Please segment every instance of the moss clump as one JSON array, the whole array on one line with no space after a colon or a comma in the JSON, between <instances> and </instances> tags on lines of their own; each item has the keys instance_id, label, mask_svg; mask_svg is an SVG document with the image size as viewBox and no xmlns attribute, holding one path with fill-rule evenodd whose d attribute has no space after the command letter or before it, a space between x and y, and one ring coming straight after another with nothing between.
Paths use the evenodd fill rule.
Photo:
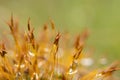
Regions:
<instances>
[{"instance_id":1,"label":"moss clump","mask_svg":"<svg viewBox=\"0 0 120 80\"><path fill-rule=\"evenodd\" d=\"M79 35L75 38L74 46L73 47L69 46L68 46L70 38L68 33L61 33L56 31L54 22L50 20L51 28L50 30L49 27L47 24L44 25L43 30L41 30L38 37L35 35L34 34L34 28L31 28L30 19L28 19L28 23L27 26L28 30L26 31L21 31L18 29L18 25L16 21L14 20L13 16L11 16L11 20L7 23L9 27L14 40L14 44L13 42L11 46L11 43L5 39L2 40L0 44L0 56L1 54L0 61L0 80L114 80L114 78L112 75L113 72L119 69L118 66L118 62L113 63L112 65L105 69L96 69L92 70L87 68L86 65L87 64L92 65L92 60L87 58L87 54L85 55L83 51L84 46L86 38L88 37L88 30L85 30ZM85 62L85 65L81 65L84 64ZM79 62L82 61L82 63Z\"/></svg>"}]
</instances>

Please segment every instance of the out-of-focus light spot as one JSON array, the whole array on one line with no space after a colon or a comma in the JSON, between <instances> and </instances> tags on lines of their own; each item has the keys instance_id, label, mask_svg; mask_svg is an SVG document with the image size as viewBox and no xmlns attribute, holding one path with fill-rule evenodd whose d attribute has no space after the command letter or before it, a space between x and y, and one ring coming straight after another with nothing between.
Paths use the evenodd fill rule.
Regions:
<instances>
[{"instance_id":1,"label":"out-of-focus light spot","mask_svg":"<svg viewBox=\"0 0 120 80\"><path fill-rule=\"evenodd\" d=\"M81 59L81 64L84 66L90 66L94 63L93 59L89 58L85 58Z\"/></svg>"},{"instance_id":2,"label":"out-of-focus light spot","mask_svg":"<svg viewBox=\"0 0 120 80\"><path fill-rule=\"evenodd\" d=\"M104 64L103 65L107 64L107 59L105 58L101 58L100 60L100 64Z\"/></svg>"}]
</instances>

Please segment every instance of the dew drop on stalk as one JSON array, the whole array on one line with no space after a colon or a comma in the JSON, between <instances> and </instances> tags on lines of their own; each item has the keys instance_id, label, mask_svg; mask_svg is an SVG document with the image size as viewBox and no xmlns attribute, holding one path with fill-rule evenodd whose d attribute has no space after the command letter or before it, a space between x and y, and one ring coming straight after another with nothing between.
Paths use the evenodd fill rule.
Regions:
<instances>
[{"instance_id":1,"label":"dew drop on stalk","mask_svg":"<svg viewBox=\"0 0 120 80\"><path fill-rule=\"evenodd\" d=\"M71 74L76 74L78 72L77 67L77 63L78 63L75 59L69 69L68 74L73 75Z\"/></svg>"},{"instance_id":2,"label":"dew drop on stalk","mask_svg":"<svg viewBox=\"0 0 120 80\"><path fill-rule=\"evenodd\" d=\"M15 78L15 80L19 80L21 75L21 73L19 72L17 72Z\"/></svg>"},{"instance_id":3,"label":"dew drop on stalk","mask_svg":"<svg viewBox=\"0 0 120 80\"><path fill-rule=\"evenodd\" d=\"M29 51L28 54L32 57L36 56L33 54L35 53L33 53Z\"/></svg>"},{"instance_id":4,"label":"dew drop on stalk","mask_svg":"<svg viewBox=\"0 0 120 80\"><path fill-rule=\"evenodd\" d=\"M76 68L74 71L72 68L70 68L68 74L72 75L73 74L77 73L77 72Z\"/></svg>"},{"instance_id":5,"label":"dew drop on stalk","mask_svg":"<svg viewBox=\"0 0 120 80\"><path fill-rule=\"evenodd\" d=\"M103 75L100 73L96 74L96 75L94 79L95 80L103 80Z\"/></svg>"},{"instance_id":6,"label":"dew drop on stalk","mask_svg":"<svg viewBox=\"0 0 120 80\"><path fill-rule=\"evenodd\" d=\"M35 72L34 71L33 76L31 79L32 80L38 80L39 78L38 74Z\"/></svg>"}]
</instances>

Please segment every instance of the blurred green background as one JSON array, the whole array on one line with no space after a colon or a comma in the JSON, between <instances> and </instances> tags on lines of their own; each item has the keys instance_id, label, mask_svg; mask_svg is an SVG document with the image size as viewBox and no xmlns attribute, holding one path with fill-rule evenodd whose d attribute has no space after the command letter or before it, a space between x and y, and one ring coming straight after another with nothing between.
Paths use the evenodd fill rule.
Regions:
<instances>
[{"instance_id":1,"label":"blurred green background","mask_svg":"<svg viewBox=\"0 0 120 80\"><path fill-rule=\"evenodd\" d=\"M22 26L26 26L27 21L28 17L31 17L32 25L37 28L40 26L43 26L44 23L48 22L51 17L55 22L56 25L58 29L63 30L67 30L72 34L78 33L82 31L82 29L86 28L90 29L90 33L91 33L88 40L87 41L87 46L91 46L94 48L95 52L95 54L100 55L107 55L105 56L109 58L109 61L120 60L119 57L120 59L120 0L0 0L0 28L1 30L8 25L5 24L5 21L8 21L10 17L11 13L13 13L19 19L21 27Z\"/></svg>"}]
</instances>

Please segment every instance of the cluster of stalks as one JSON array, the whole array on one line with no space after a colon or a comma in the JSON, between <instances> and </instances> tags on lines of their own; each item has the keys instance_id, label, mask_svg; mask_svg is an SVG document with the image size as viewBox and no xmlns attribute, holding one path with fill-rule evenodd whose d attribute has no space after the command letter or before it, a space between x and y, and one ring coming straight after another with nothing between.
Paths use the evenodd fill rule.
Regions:
<instances>
[{"instance_id":1,"label":"cluster of stalks","mask_svg":"<svg viewBox=\"0 0 120 80\"><path fill-rule=\"evenodd\" d=\"M115 80L115 77L113 76L112 75L113 72L120 69L119 67L118 69L118 62L113 63L112 65L106 68L102 69L98 69L90 70L86 67L81 64L80 61L85 58L86 55L83 52L84 45L85 41L89 34L87 30L85 30L79 35L75 38L74 45L72 48L70 45L68 45L72 43L69 38L70 38L68 33L61 33L56 30L54 22L51 19L49 23L44 25L42 30L40 30L38 38L34 33L34 28L31 27L30 17L28 20L27 27L27 31L20 31L18 28L18 24L16 20L14 20L13 16L11 16L11 20L8 22L7 23L10 29L10 32L13 38L14 42L11 41L13 39L10 39L10 40L11 42L5 39L2 40L0 44L0 80ZM87 62L82 62L85 63ZM59 43L60 41L60 45Z\"/></svg>"}]
</instances>

